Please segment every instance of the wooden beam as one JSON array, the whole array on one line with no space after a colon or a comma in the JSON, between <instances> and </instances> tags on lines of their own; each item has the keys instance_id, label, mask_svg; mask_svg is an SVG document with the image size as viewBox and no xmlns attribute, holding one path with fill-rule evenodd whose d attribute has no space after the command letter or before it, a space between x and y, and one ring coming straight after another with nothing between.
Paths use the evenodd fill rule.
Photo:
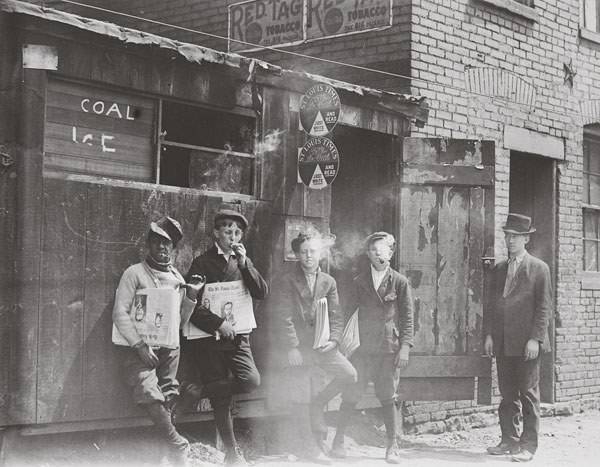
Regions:
<instances>
[{"instance_id":1,"label":"wooden beam","mask_svg":"<svg viewBox=\"0 0 600 467\"><path fill-rule=\"evenodd\" d=\"M440 184L472 186L482 186L486 187L494 185L494 167L486 166L470 166L427 164L421 164L417 165L405 165L402 170L402 182L409 184Z\"/></svg>"}]
</instances>

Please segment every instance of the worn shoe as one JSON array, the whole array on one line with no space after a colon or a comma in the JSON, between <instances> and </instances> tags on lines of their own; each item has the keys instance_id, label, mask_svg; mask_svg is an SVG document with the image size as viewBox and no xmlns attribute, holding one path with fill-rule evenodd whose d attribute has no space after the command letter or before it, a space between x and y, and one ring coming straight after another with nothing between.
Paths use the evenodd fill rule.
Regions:
<instances>
[{"instance_id":1,"label":"worn shoe","mask_svg":"<svg viewBox=\"0 0 600 467\"><path fill-rule=\"evenodd\" d=\"M385 457L386 462L390 464L399 464L401 463L399 446L398 445L396 441L393 441L392 444L387 447Z\"/></svg>"},{"instance_id":2,"label":"worn shoe","mask_svg":"<svg viewBox=\"0 0 600 467\"><path fill-rule=\"evenodd\" d=\"M312 463L323 465L330 465L332 464L332 460L323 452L319 450L315 450L315 452L312 452L302 457L306 460Z\"/></svg>"},{"instance_id":3,"label":"worn shoe","mask_svg":"<svg viewBox=\"0 0 600 467\"><path fill-rule=\"evenodd\" d=\"M224 461L224 465L230 467L247 467L248 465L239 446L235 446L235 447L227 451Z\"/></svg>"},{"instance_id":4,"label":"worn shoe","mask_svg":"<svg viewBox=\"0 0 600 467\"><path fill-rule=\"evenodd\" d=\"M533 460L534 454L526 449L522 449L517 453L511 456L511 460L514 462L528 462L532 460Z\"/></svg>"},{"instance_id":5,"label":"worn shoe","mask_svg":"<svg viewBox=\"0 0 600 467\"><path fill-rule=\"evenodd\" d=\"M505 442L501 442L496 446L492 446L487 448L488 454L493 455L502 455L517 454L520 450L518 445Z\"/></svg>"}]
</instances>

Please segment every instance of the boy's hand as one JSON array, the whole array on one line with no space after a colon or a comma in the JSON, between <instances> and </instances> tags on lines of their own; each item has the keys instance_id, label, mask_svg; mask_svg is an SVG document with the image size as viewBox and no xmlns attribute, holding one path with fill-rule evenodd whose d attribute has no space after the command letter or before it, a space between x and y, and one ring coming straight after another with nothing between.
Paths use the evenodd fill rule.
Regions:
<instances>
[{"instance_id":1,"label":"boy's hand","mask_svg":"<svg viewBox=\"0 0 600 467\"><path fill-rule=\"evenodd\" d=\"M150 368L156 368L159 362L158 358L150 346L142 341L139 342L132 347L136 350L139 357L146 366Z\"/></svg>"},{"instance_id":2,"label":"boy's hand","mask_svg":"<svg viewBox=\"0 0 600 467\"><path fill-rule=\"evenodd\" d=\"M222 324L218 329L218 330L222 337L226 339L233 340L235 337L236 333L232 325L226 320L224 320Z\"/></svg>"},{"instance_id":3,"label":"boy's hand","mask_svg":"<svg viewBox=\"0 0 600 467\"><path fill-rule=\"evenodd\" d=\"M402 345L400 351L396 354L395 361L395 366L398 368L404 368L408 365L410 348L408 345Z\"/></svg>"},{"instance_id":4,"label":"boy's hand","mask_svg":"<svg viewBox=\"0 0 600 467\"><path fill-rule=\"evenodd\" d=\"M302 355L298 348L294 347L288 351L288 361L290 366L299 366L303 364L303 360Z\"/></svg>"},{"instance_id":5,"label":"boy's hand","mask_svg":"<svg viewBox=\"0 0 600 467\"><path fill-rule=\"evenodd\" d=\"M493 347L493 340L492 336L488 334L485 339L484 346L484 350L485 354L489 357L493 357L494 356Z\"/></svg>"},{"instance_id":6,"label":"boy's hand","mask_svg":"<svg viewBox=\"0 0 600 467\"><path fill-rule=\"evenodd\" d=\"M539 354L539 341L538 341L534 339L529 339L527 342L525 349L525 353L524 354L525 360L533 360L537 358Z\"/></svg>"},{"instance_id":7,"label":"boy's hand","mask_svg":"<svg viewBox=\"0 0 600 467\"><path fill-rule=\"evenodd\" d=\"M317 349L318 352L323 353L329 352L337 347L337 342L333 341L328 341L326 344L318 348Z\"/></svg>"},{"instance_id":8,"label":"boy's hand","mask_svg":"<svg viewBox=\"0 0 600 467\"><path fill-rule=\"evenodd\" d=\"M232 249L238 262L238 266L243 267L246 265L246 261L247 253L245 247L242 243L233 243L231 246Z\"/></svg>"},{"instance_id":9,"label":"boy's hand","mask_svg":"<svg viewBox=\"0 0 600 467\"><path fill-rule=\"evenodd\" d=\"M191 275L190 282L185 284L184 286L186 289L186 294L189 299L195 302L199 293L206 283L206 277L201 275Z\"/></svg>"}]
</instances>

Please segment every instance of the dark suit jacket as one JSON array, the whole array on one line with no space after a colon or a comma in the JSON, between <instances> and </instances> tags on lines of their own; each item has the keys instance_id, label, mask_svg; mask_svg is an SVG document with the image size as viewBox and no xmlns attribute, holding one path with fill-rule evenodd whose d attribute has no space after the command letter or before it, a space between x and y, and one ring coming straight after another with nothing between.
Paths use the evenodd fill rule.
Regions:
<instances>
[{"instance_id":1,"label":"dark suit jacket","mask_svg":"<svg viewBox=\"0 0 600 467\"><path fill-rule=\"evenodd\" d=\"M246 267L242 269L238 267L238 263L233 255L230 258L228 263L223 256L218 254L216 246L214 245L203 254L195 258L186 276L186 281L189 281L190 277L195 274L206 275L207 283L224 282L230 282L239 280L243 280L252 297L256 299L264 299L268 292L268 288L267 284L250 259L251 258L247 258ZM193 324L200 329L208 333L214 333L223 323L224 319L202 306L202 290L197 299L197 305L190 319Z\"/></svg>"},{"instance_id":2,"label":"dark suit jacket","mask_svg":"<svg viewBox=\"0 0 600 467\"><path fill-rule=\"evenodd\" d=\"M366 271L358 275L354 281L353 299L349 301L349 317L358 307L358 313L360 344L359 351L367 353L396 353L402 344L413 345L413 303L408 279L398 272L390 268L384 277L378 290L374 288L370 266Z\"/></svg>"},{"instance_id":3,"label":"dark suit jacket","mask_svg":"<svg viewBox=\"0 0 600 467\"><path fill-rule=\"evenodd\" d=\"M336 282L331 276L319 270L315 279L314 293L310 290L304 273L298 263L294 271L286 273L275 288L275 297L272 309L279 324L277 331L280 335L281 341L286 348L297 347L312 348L314 337L314 330L315 314L317 301L323 298L327 298L330 329L330 340L339 342L343 331L344 323L343 313L339 306L339 301Z\"/></svg>"},{"instance_id":4,"label":"dark suit jacket","mask_svg":"<svg viewBox=\"0 0 600 467\"><path fill-rule=\"evenodd\" d=\"M548 325L549 319L552 314L552 291L549 267L541 260L526 253L515 275L513 288L506 297L502 297L508 268L507 260L497 264L492 272L491 288L490 313L485 322L486 334L491 334L494 341L494 353L507 356L523 356L526 343L530 339L534 339L540 342L542 351L550 351L550 345L548 333Z\"/></svg>"}]
</instances>

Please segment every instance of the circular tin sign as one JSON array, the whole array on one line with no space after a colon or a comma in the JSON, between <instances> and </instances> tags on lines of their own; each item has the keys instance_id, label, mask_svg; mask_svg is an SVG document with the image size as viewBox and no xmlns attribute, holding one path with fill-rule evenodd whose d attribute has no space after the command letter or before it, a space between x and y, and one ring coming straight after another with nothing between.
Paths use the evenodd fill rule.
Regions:
<instances>
[{"instance_id":1,"label":"circular tin sign","mask_svg":"<svg viewBox=\"0 0 600 467\"><path fill-rule=\"evenodd\" d=\"M313 189L322 189L331 184L337 175L339 168L339 156L338 149L331 140L321 137L316 137L308 140L304 146L299 149L298 162L298 170L300 178L305 185Z\"/></svg>"},{"instance_id":2,"label":"circular tin sign","mask_svg":"<svg viewBox=\"0 0 600 467\"><path fill-rule=\"evenodd\" d=\"M338 122L341 106L340 99L337 92L332 86L324 84L316 84L308 89L302 97L300 103L300 123L305 132L312 136L324 136L330 133Z\"/></svg>"}]
</instances>

